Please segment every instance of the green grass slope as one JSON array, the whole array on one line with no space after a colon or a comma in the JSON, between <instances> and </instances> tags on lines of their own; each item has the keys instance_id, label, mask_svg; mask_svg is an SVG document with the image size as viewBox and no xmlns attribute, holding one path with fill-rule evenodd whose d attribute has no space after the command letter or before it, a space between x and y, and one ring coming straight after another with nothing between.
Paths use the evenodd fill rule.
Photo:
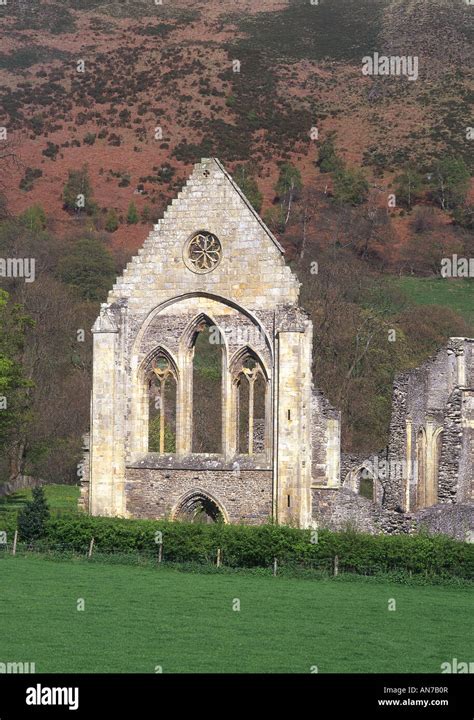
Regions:
<instances>
[{"instance_id":1,"label":"green grass slope","mask_svg":"<svg viewBox=\"0 0 474 720\"><path fill-rule=\"evenodd\" d=\"M337 672L440 672L440 664L455 657L462 661L472 657L472 618L469 591L440 587L406 587L372 582L336 580L320 581L240 575L203 575L163 569L112 566L82 562L54 562L41 558L0 556L0 621L5 631L1 633L0 656L10 661L35 662L37 672L154 672L157 665L166 673L187 672L310 672L315 665L320 673ZM78 599L84 599L85 611L77 611ZM396 601L396 611L388 611L390 598ZM233 611L237 599L240 603L240 611Z\"/></svg>"},{"instance_id":2,"label":"green grass slope","mask_svg":"<svg viewBox=\"0 0 474 720\"><path fill-rule=\"evenodd\" d=\"M458 312L470 323L474 323L474 281L467 279L460 279L452 280L441 278L422 278L411 276L394 279L393 283L416 305L436 305L446 307Z\"/></svg>"}]
</instances>

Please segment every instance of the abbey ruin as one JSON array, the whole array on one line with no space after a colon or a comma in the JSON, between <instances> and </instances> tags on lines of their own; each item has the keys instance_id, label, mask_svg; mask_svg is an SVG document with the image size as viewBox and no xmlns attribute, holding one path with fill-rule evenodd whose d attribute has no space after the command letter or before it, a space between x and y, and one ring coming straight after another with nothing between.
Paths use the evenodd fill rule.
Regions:
<instances>
[{"instance_id":1,"label":"abbey ruin","mask_svg":"<svg viewBox=\"0 0 474 720\"><path fill-rule=\"evenodd\" d=\"M298 304L299 282L285 262L283 249L217 159L203 159L114 286L93 327L94 349L90 440L82 485L81 504L90 514L148 518L203 518L234 523L260 524L269 521L303 527L322 525L337 528L348 524L372 532L409 532L423 521L433 529L465 537L472 528L474 460L474 339L453 338L428 363L395 379L389 445L375 458L340 455L340 414L321 393L311 373L312 323ZM203 411L196 387L206 375L196 349L212 360L208 374L215 390ZM211 438L211 428L217 428L217 437Z\"/></svg>"}]
</instances>

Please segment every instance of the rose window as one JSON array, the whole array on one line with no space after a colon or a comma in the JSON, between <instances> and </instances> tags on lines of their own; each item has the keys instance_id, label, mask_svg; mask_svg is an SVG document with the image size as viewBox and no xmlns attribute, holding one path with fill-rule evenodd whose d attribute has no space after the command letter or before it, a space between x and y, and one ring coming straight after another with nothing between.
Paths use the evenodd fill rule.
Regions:
<instances>
[{"instance_id":1,"label":"rose window","mask_svg":"<svg viewBox=\"0 0 474 720\"><path fill-rule=\"evenodd\" d=\"M198 232L189 242L187 248L187 256L186 258L188 267L194 271L200 273L204 273L209 272L217 266L221 258L222 247L220 242L216 236L210 233L204 232Z\"/></svg>"}]
</instances>

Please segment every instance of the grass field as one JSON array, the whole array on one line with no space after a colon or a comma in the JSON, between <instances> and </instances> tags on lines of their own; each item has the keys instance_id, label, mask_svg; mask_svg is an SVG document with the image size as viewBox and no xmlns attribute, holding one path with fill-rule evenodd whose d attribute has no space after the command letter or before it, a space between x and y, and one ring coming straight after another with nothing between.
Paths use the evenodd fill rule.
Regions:
<instances>
[{"instance_id":1,"label":"grass field","mask_svg":"<svg viewBox=\"0 0 474 720\"><path fill-rule=\"evenodd\" d=\"M462 314L466 320L474 325L474 281L461 279L451 280L440 278L401 277L393 280L394 285L405 293L412 302L417 305L437 305L447 307Z\"/></svg>"},{"instance_id":2,"label":"grass field","mask_svg":"<svg viewBox=\"0 0 474 720\"><path fill-rule=\"evenodd\" d=\"M80 491L78 486L50 484L52 485L45 485L45 494L51 513L54 515L64 512L70 513L76 511ZM0 497L0 530L7 528L10 530L16 523L16 517L18 513L32 497L31 489L26 489L11 495Z\"/></svg>"},{"instance_id":3,"label":"grass field","mask_svg":"<svg viewBox=\"0 0 474 720\"><path fill-rule=\"evenodd\" d=\"M313 665L321 672L440 672L440 664L455 657L466 661L472 657L472 608L469 590L440 587L409 587L362 580L311 580L265 577L242 573L233 575L182 573L175 570L89 564L85 561L53 561L38 557L0 556L0 662L36 662L36 672L154 672L157 665L165 672L309 672ZM85 600L85 611L77 611L77 600ZM396 600L396 611L388 611L389 599ZM234 599L240 600L240 611L232 610Z\"/></svg>"}]
</instances>

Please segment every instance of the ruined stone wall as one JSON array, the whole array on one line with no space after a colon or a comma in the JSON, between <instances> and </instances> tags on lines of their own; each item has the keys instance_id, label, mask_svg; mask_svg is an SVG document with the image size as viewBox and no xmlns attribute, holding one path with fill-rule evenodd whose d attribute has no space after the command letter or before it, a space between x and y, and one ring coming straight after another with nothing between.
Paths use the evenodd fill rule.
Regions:
<instances>
[{"instance_id":1,"label":"ruined stone wall","mask_svg":"<svg viewBox=\"0 0 474 720\"><path fill-rule=\"evenodd\" d=\"M458 498L460 502L474 502L474 389L469 390L464 390L462 394L462 415L463 435L462 439L463 445L460 467L460 473L458 493ZM474 376L471 381L474 386Z\"/></svg>"},{"instance_id":2,"label":"ruined stone wall","mask_svg":"<svg viewBox=\"0 0 474 720\"><path fill-rule=\"evenodd\" d=\"M443 503L423 509L414 514L417 530L423 529L431 534L442 534L447 535L462 541L474 542L474 506L471 504L459 503L447 505Z\"/></svg>"},{"instance_id":3,"label":"ruined stone wall","mask_svg":"<svg viewBox=\"0 0 474 720\"><path fill-rule=\"evenodd\" d=\"M428 450L427 465L429 474L434 472L434 439L440 429L441 449L437 480L438 498L441 503L463 502L471 496L472 456L472 437L474 426L467 418L470 412L469 399L469 384L474 381L474 340L451 337L447 345L420 367L397 377L394 382L388 460L406 463L406 479L405 483L398 477L391 477L386 489L386 505L393 508L400 506L412 509L416 507L419 469L417 465L417 442L421 433L425 433Z\"/></svg>"},{"instance_id":4,"label":"ruined stone wall","mask_svg":"<svg viewBox=\"0 0 474 720\"><path fill-rule=\"evenodd\" d=\"M356 471L360 468L364 468L370 459L366 453L341 453L341 486L343 486L348 478L349 473Z\"/></svg>"},{"instance_id":5,"label":"ruined stone wall","mask_svg":"<svg viewBox=\"0 0 474 720\"><path fill-rule=\"evenodd\" d=\"M272 470L241 470L237 473L231 469L222 470L127 468L126 479L126 493L127 511L132 517L155 519L170 519L182 499L189 493L200 490L212 499L224 511L224 515L229 522L256 525L268 522L272 514Z\"/></svg>"},{"instance_id":6,"label":"ruined stone wall","mask_svg":"<svg viewBox=\"0 0 474 720\"><path fill-rule=\"evenodd\" d=\"M5 482L0 484L0 497L1 497L13 494L23 489L37 487L45 484L44 480L30 476L23 475L19 475L16 479L10 482Z\"/></svg>"},{"instance_id":7,"label":"ruined stone wall","mask_svg":"<svg viewBox=\"0 0 474 720\"><path fill-rule=\"evenodd\" d=\"M453 505L439 504L411 513L397 512L380 506L345 488L338 490L313 489L313 520L318 527L323 527L335 531L342 531L350 529L371 534L413 534L423 531L433 534L444 534L462 541L472 542L474 537L474 508L472 504L457 504Z\"/></svg>"},{"instance_id":8,"label":"ruined stone wall","mask_svg":"<svg viewBox=\"0 0 474 720\"><path fill-rule=\"evenodd\" d=\"M78 467L78 473L80 477L80 496L78 502L78 509L85 512L89 512L90 504L90 435L88 433L83 436L83 443L82 447L83 453L82 461Z\"/></svg>"},{"instance_id":9,"label":"ruined stone wall","mask_svg":"<svg viewBox=\"0 0 474 720\"><path fill-rule=\"evenodd\" d=\"M312 327L309 318L298 308L299 282L285 262L282 249L217 159L206 159L196 165L191 177L115 284L94 327L94 375L92 411L90 508L93 514L142 514L138 490L148 493L147 485L137 478L151 473L159 483L161 468L139 466L148 451L148 393L146 375L159 347L172 362L178 384L176 455L182 462L192 454L192 381L193 337L198 323L203 321L220 328L223 336L223 379L221 404L223 423L223 460L228 464L238 460L236 449L236 395L232 367L247 347L260 358L267 384L267 409L265 426L257 426L259 451L265 438L265 477L273 478L271 510L259 500L261 489L242 486L242 500L228 500L238 509L228 517L254 522L273 513L280 521L306 525L311 521L311 363ZM324 424L328 447L320 474L329 486L339 482L339 424L337 412L326 412ZM187 252L188 242L198 233L210 233L220 242L220 259L209 272L196 269ZM198 459L193 467L173 468L173 482L160 486L167 508L174 500L176 487L184 491L203 469ZM206 488L216 496L236 478L222 467L215 473L205 471ZM245 472L262 473L261 457L255 454ZM315 430L322 459L325 440ZM250 330L251 340L238 339Z\"/></svg>"},{"instance_id":10,"label":"ruined stone wall","mask_svg":"<svg viewBox=\"0 0 474 720\"><path fill-rule=\"evenodd\" d=\"M462 414L462 392L459 388L455 388L447 401L444 415L442 419L443 429L443 438L438 475L438 498L441 503L452 503L457 501L460 483L465 484L467 478L461 478L461 467L464 445L467 439L463 439Z\"/></svg>"},{"instance_id":11,"label":"ruined stone wall","mask_svg":"<svg viewBox=\"0 0 474 720\"><path fill-rule=\"evenodd\" d=\"M406 461L407 453L406 425L410 374L402 374L395 378L393 385L392 402L392 410L389 434L389 442L387 450L387 460L390 462ZM385 503L389 507L405 506L402 484L398 478L391 478L385 489Z\"/></svg>"},{"instance_id":12,"label":"ruined stone wall","mask_svg":"<svg viewBox=\"0 0 474 720\"><path fill-rule=\"evenodd\" d=\"M409 532L411 526L406 515L384 508L346 488L331 490L313 489L313 519L317 525L335 531L341 531L349 529L359 532L364 532L372 534L385 533L400 533Z\"/></svg>"},{"instance_id":13,"label":"ruined stone wall","mask_svg":"<svg viewBox=\"0 0 474 720\"><path fill-rule=\"evenodd\" d=\"M474 339L463 339L462 345L464 357L465 375L465 381L466 382L462 383L464 387L469 388L474 388Z\"/></svg>"},{"instance_id":14,"label":"ruined stone wall","mask_svg":"<svg viewBox=\"0 0 474 720\"><path fill-rule=\"evenodd\" d=\"M333 407L319 389L313 389L311 400L311 433L312 455L312 484L327 487L337 487L342 483L340 449L341 413Z\"/></svg>"}]
</instances>

